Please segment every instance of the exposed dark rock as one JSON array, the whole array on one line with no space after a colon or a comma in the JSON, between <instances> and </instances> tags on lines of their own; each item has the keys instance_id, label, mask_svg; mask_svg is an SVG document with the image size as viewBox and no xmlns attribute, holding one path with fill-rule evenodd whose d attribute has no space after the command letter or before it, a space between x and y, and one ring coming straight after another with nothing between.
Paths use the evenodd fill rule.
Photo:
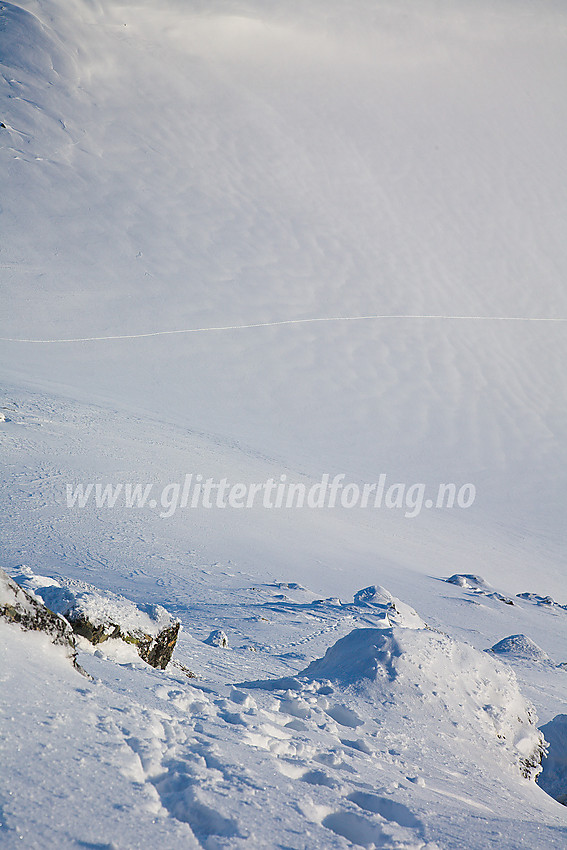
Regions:
<instances>
[{"instance_id":1,"label":"exposed dark rock","mask_svg":"<svg viewBox=\"0 0 567 850\"><path fill-rule=\"evenodd\" d=\"M73 632L85 638L95 645L101 643L110 638L117 638L121 637L120 628L118 625L112 623L102 624L95 626L85 616L80 616L73 618L72 614L68 613L66 619L68 619L72 627Z\"/></svg>"},{"instance_id":2,"label":"exposed dark rock","mask_svg":"<svg viewBox=\"0 0 567 850\"><path fill-rule=\"evenodd\" d=\"M180 622L174 623L171 627L161 630L155 637L141 632L124 630L117 624L111 622L95 625L83 616L74 619L72 613L67 615L73 632L85 638L95 645L110 639L120 639L136 647L141 658L155 668L165 669L171 658L177 639L180 626Z\"/></svg>"},{"instance_id":3,"label":"exposed dark rock","mask_svg":"<svg viewBox=\"0 0 567 850\"><path fill-rule=\"evenodd\" d=\"M177 622L169 628L164 629L155 637L147 640L141 639L137 645L140 657L152 666L161 669L165 669L171 658L175 647L181 623Z\"/></svg>"},{"instance_id":4,"label":"exposed dark rock","mask_svg":"<svg viewBox=\"0 0 567 850\"><path fill-rule=\"evenodd\" d=\"M74 636L69 624L65 619L49 610L43 603L25 591L8 575L0 569L0 617L8 622L17 624L24 630L38 631L46 633L51 639L54 644L65 647L72 662L79 671L85 673L77 662L77 650Z\"/></svg>"},{"instance_id":5,"label":"exposed dark rock","mask_svg":"<svg viewBox=\"0 0 567 850\"><path fill-rule=\"evenodd\" d=\"M177 669L184 673L186 677L192 679L199 678L197 674L191 670L185 665L177 660L176 658L171 661L172 666Z\"/></svg>"}]
</instances>

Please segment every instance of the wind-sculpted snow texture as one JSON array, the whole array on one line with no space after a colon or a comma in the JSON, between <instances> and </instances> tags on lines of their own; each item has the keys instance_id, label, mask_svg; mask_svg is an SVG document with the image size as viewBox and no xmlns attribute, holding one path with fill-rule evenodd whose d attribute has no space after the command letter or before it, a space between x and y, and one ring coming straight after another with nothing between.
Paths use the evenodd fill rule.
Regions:
<instances>
[{"instance_id":1,"label":"wind-sculpted snow texture","mask_svg":"<svg viewBox=\"0 0 567 850\"><path fill-rule=\"evenodd\" d=\"M438 850L563 850L567 844L564 726L567 668L564 497L567 483L565 178L567 10L555 0L313 0L307 3L248 0L139 0L22 0L0 4L0 445L0 565L30 591L4 581L3 606L24 605L0 624L0 844L9 848L285 848L322 850L355 846ZM187 475L253 487L272 480L310 489L327 476L361 491L385 477L385 492L424 492L419 511L386 497L375 507L264 507L260 498L249 508L163 505ZM83 677L42 629L21 629L40 609L40 598L60 613L118 614L146 636L183 625L167 669L154 669L100 620L102 643L75 636ZM70 494L118 486L148 493L142 504L70 498ZM472 492L471 504L437 505L438 492ZM538 725L549 733L549 756L537 781L542 745Z\"/></svg>"},{"instance_id":2,"label":"wind-sculpted snow texture","mask_svg":"<svg viewBox=\"0 0 567 850\"><path fill-rule=\"evenodd\" d=\"M107 402L199 431L313 473L334 469L373 481L384 470L397 482L473 481L481 495L466 522L508 530L511 546L525 526L548 540L549 574L562 540L565 455L565 324L530 319L567 319L562 140L565 134L565 9L550 0L539 4L419 0L291 3L232 2L99 3L23 0L0 11L0 147L4 228L0 252L2 339L76 339L121 336L126 338L66 346L1 343L4 377L61 387L69 397ZM442 317L421 319L270 326L272 322L376 315ZM132 339L127 336L182 329L240 326L242 330ZM488 580L517 576L517 568L490 564ZM522 322L482 322L482 316L526 319ZM562 595L557 579L545 591ZM450 316L480 319L450 322ZM446 557L458 560L457 546Z\"/></svg>"}]
</instances>

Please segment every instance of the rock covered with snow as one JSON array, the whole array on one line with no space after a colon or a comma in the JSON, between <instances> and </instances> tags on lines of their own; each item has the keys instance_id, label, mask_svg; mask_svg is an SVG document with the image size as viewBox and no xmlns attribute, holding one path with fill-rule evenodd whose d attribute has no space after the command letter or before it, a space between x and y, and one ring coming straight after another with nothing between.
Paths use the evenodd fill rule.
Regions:
<instances>
[{"instance_id":1,"label":"rock covered with snow","mask_svg":"<svg viewBox=\"0 0 567 850\"><path fill-rule=\"evenodd\" d=\"M0 617L8 622L15 623L25 630L40 631L49 635L53 643L65 647L71 660L76 666L76 648L74 636L68 623L61 617L51 611L38 599L24 590L6 573L0 569Z\"/></svg>"},{"instance_id":2,"label":"rock covered with snow","mask_svg":"<svg viewBox=\"0 0 567 850\"><path fill-rule=\"evenodd\" d=\"M81 581L60 577L56 580L52 578L35 574L29 567L23 566L13 580L30 595L38 599L51 611L64 617L70 624L74 632L95 644L111 639L120 639L135 646L141 658L152 666L164 669L171 658L181 624L160 605L139 606L122 596L98 589Z\"/></svg>"},{"instance_id":3,"label":"rock covered with snow","mask_svg":"<svg viewBox=\"0 0 567 850\"><path fill-rule=\"evenodd\" d=\"M447 582L466 589L479 590L486 590L490 587L485 580L480 576L472 574L455 574L444 580Z\"/></svg>"},{"instance_id":4,"label":"rock covered with snow","mask_svg":"<svg viewBox=\"0 0 567 850\"><path fill-rule=\"evenodd\" d=\"M204 642L211 646L225 648L229 646L228 637L222 629L217 629L210 632L208 637Z\"/></svg>"},{"instance_id":5,"label":"rock covered with snow","mask_svg":"<svg viewBox=\"0 0 567 850\"><path fill-rule=\"evenodd\" d=\"M530 638L522 634L516 634L504 638L492 646L489 651L504 657L541 662L549 662L550 659L547 653L542 649Z\"/></svg>"},{"instance_id":6,"label":"rock covered with snow","mask_svg":"<svg viewBox=\"0 0 567 850\"><path fill-rule=\"evenodd\" d=\"M544 606L550 609L556 610L558 609L567 610L567 606L556 602L550 595L542 596L532 592L524 592L517 594L517 598L519 598L531 602L539 606Z\"/></svg>"},{"instance_id":7,"label":"rock covered with snow","mask_svg":"<svg viewBox=\"0 0 567 850\"><path fill-rule=\"evenodd\" d=\"M385 628L395 625L406 628L419 629L427 627L425 623L413 608L392 595L388 590L379 585L371 585L356 592L354 596L354 605L360 608L370 608L374 614L382 614Z\"/></svg>"},{"instance_id":8,"label":"rock covered with snow","mask_svg":"<svg viewBox=\"0 0 567 850\"><path fill-rule=\"evenodd\" d=\"M476 595L486 596L488 598L497 600L509 605L514 606L513 600L493 589L482 577L472 574L455 574L443 580L446 582L455 585L469 591Z\"/></svg>"}]
</instances>

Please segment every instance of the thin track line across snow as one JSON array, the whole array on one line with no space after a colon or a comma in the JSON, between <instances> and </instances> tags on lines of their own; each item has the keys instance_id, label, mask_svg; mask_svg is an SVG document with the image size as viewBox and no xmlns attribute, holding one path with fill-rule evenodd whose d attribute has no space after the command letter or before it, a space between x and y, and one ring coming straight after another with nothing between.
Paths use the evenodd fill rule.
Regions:
<instances>
[{"instance_id":1,"label":"thin track line across snow","mask_svg":"<svg viewBox=\"0 0 567 850\"><path fill-rule=\"evenodd\" d=\"M563 323L567 322L567 318L543 317L470 316L442 315L411 315L406 314L392 315L380 315L328 317L293 319L225 326L199 327L195 328L167 330L130 334L86 337L82 338L43 339L23 338L0 338L2 342L45 344L74 343L145 338L169 335L215 332L293 325L329 322L351 322L394 319L395 320L433 320L456 321L486 321L509 322L548 322Z\"/></svg>"}]
</instances>

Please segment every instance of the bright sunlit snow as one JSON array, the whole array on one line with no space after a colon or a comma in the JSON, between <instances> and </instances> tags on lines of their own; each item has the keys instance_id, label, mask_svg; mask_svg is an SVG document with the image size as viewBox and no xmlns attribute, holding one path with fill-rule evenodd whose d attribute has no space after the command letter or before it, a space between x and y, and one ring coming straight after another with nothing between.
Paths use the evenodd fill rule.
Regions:
<instances>
[{"instance_id":1,"label":"bright sunlit snow","mask_svg":"<svg viewBox=\"0 0 567 850\"><path fill-rule=\"evenodd\" d=\"M565 577L567 274L565 139L567 135L567 10L559 0L314 0L310 2L24 0L0 5L0 436L2 459L0 567L31 596L0 580L0 844L9 848L345 848L564 848L567 844L567 584ZM35 604L104 629L155 637L163 627L182 622L172 659L164 671L149 665L126 640L77 638L77 668L65 649L25 619ZM541 771L542 729L550 751Z\"/></svg>"}]
</instances>

